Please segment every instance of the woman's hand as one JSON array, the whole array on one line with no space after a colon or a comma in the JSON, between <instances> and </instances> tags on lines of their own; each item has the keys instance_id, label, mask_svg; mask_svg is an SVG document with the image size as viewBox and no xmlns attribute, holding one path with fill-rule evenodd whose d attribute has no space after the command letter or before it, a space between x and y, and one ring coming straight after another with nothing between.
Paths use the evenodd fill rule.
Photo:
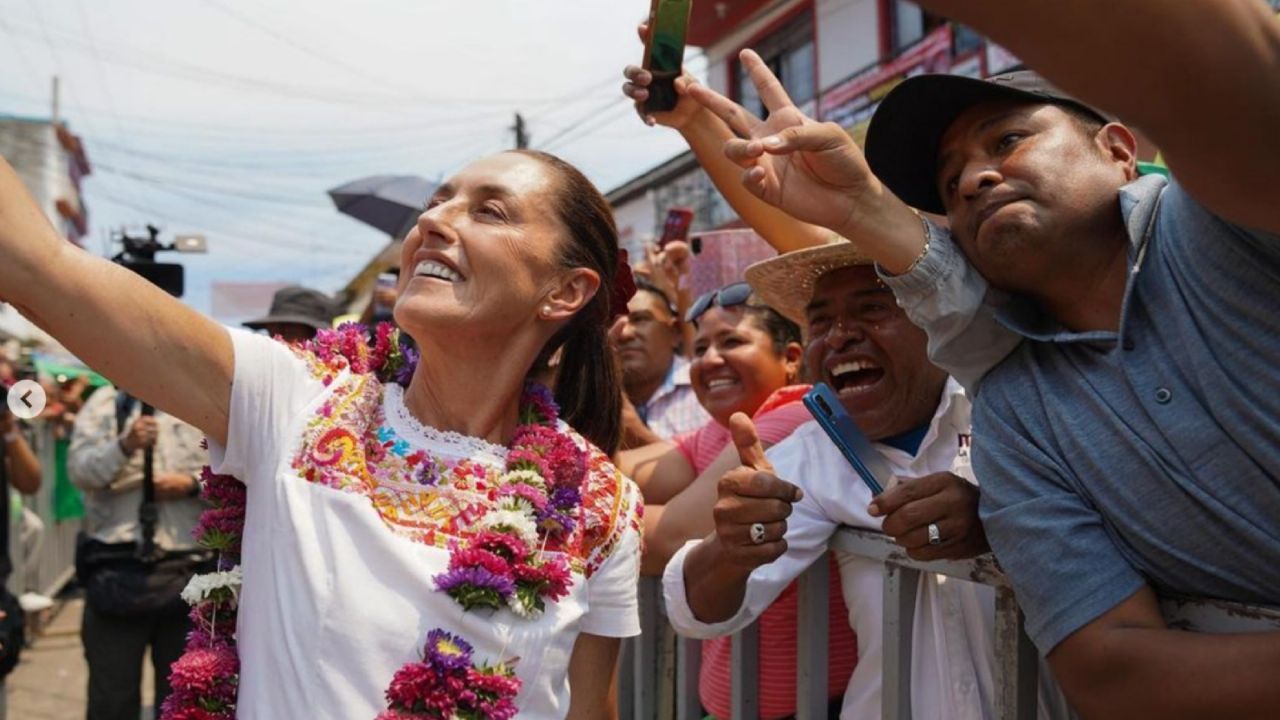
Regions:
<instances>
[{"instance_id":1,"label":"woman's hand","mask_svg":"<svg viewBox=\"0 0 1280 720\"><path fill-rule=\"evenodd\" d=\"M75 247L57 234L9 164L0 157L0 295L10 300L27 318L63 344L72 353L132 395L204 431L214 442L223 443L226 439L234 361L231 338L224 329L134 273Z\"/></svg>"},{"instance_id":2,"label":"woman's hand","mask_svg":"<svg viewBox=\"0 0 1280 720\"><path fill-rule=\"evenodd\" d=\"M635 65L629 65L623 70L627 81L623 86L623 94L634 101L637 113L648 126L662 125L681 131L699 116L707 111L688 96L688 88L698 81L686 71L674 81L675 89L678 100L674 109L664 112L646 113L642 103L648 99L650 86L653 80L652 76L647 70ZM648 24L640 24L638 30L642 43L647 41L648 31Z\"/></svg>"}]
</instances>

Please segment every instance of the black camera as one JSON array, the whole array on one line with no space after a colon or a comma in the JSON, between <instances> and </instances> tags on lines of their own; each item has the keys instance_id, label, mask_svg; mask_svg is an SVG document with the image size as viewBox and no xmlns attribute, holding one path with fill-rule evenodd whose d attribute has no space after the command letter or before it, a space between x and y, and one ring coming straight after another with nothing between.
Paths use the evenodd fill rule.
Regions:
<instances>
[{"instance_id":1,"label":"black camera","mask_svg":"<svg viewBox=\"0 0 1280 720\"><path fill-rule=\"evenodd\" d=\"M182 297L184 290L184 270L182 264L158 262L154 258L157 252L172 251L187 253L203 253L207 251L204 238L196 235L179 236L173 243L165 244L158 241L159 229L152 225L147 225L148 237L144 238L131 236L122 231L116 238L124 245L120 253L113 257L112 261L136 273L175 297Z\"/></svg>"}]
</instances>

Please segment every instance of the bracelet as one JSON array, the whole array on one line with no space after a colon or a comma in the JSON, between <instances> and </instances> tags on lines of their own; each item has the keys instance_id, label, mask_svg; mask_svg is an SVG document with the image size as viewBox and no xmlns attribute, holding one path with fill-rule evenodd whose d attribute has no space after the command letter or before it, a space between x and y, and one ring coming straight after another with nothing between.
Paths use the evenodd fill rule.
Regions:
<instances>
[{"instance_id":1,"label":"bracelet","mask_svg":"<svg viewBox=\"0 0 1280 720\"><path fill-rule=\"evenodd\" d=\"M923 216L917 209L908 207L921 221L924 232L924 244L919 255L900 275L907 275L915 271L928 254L930 247L931 233L928 219Z\"/></svg>"}]
</instances>

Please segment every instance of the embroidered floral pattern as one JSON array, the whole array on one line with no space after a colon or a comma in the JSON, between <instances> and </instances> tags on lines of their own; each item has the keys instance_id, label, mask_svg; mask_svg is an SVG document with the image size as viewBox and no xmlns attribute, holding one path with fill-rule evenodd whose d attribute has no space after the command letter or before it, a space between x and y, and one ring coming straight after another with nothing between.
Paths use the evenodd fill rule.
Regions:
<instances>
[{"instance_id":1,"label":"embroidered floral pattern","mask_svg":"<svg viewBox=\"0 0 1280 720\"><path fill-rule=\"evenodd\" d=\"M468 608L506 609L531 618L568 593L573 581L570 568L589 577L607 558L626 531L639 529L638 491L609 462L601 452L558 422L556 405L546 388L530 386L521 405L520 423L510 451L459 435L436 433L445 444L476 448L465 458L436 457L402 439L384 415L383 393L402 411L401 388L409 383L418 356L389 325L379 325L371 348L360 325L347 324L334 331L322 331L302 355L310 374L332 390L306 424L303 441L290 463L301 478L336 490L366 495L385 523L396 533L452 551L448 570L435 578L437 587ZM172 692L162 708L162 720L231 720L235 715L239 670L235 633L240 587L239 556L246 500L245 487L234 478L213 475L205 468L205 494L211 504L194 533L200 543L219 552L218 573L194 578L184 597L191 602L193 626L184 655L171 669ZM387 692L388 708L376 720L415 718L506 719L516 716L514 698L521 686L510 662L474 665L471 644L440 629L429 634L421 662L408 663L397 672ZM409 424L430 438L435 431Z\"/></svg>"}]
</instances>

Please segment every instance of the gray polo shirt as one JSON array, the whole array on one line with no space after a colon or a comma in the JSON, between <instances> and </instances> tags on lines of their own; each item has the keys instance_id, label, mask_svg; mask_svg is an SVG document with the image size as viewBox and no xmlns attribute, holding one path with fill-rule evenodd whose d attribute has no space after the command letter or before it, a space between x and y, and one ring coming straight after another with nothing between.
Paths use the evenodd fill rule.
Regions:
<instances>
[{"instance_id":1,"label":"gray polo shirt","mask_svg":"<svg viewBox=\"0 0 1280 720\"><path fill-rule=\"evenodd\" d=\"M1280 302L1280 238L1234 226L1211 214L1174 182L1150 175L1122 189L1119 205L1131 237L1130 268L1119 332L1070 333L1028 300L992 293L943 231L935 230L928 259L910 277L886 278L913 319L929 332L934 359L975 389L973 464L983 490L981 513L991 545L1011 579L1028 619L1028 631L1043 653L1149 583L1158 590L1248 602L1280 603Z\"/></svg>"}]
</instances>

